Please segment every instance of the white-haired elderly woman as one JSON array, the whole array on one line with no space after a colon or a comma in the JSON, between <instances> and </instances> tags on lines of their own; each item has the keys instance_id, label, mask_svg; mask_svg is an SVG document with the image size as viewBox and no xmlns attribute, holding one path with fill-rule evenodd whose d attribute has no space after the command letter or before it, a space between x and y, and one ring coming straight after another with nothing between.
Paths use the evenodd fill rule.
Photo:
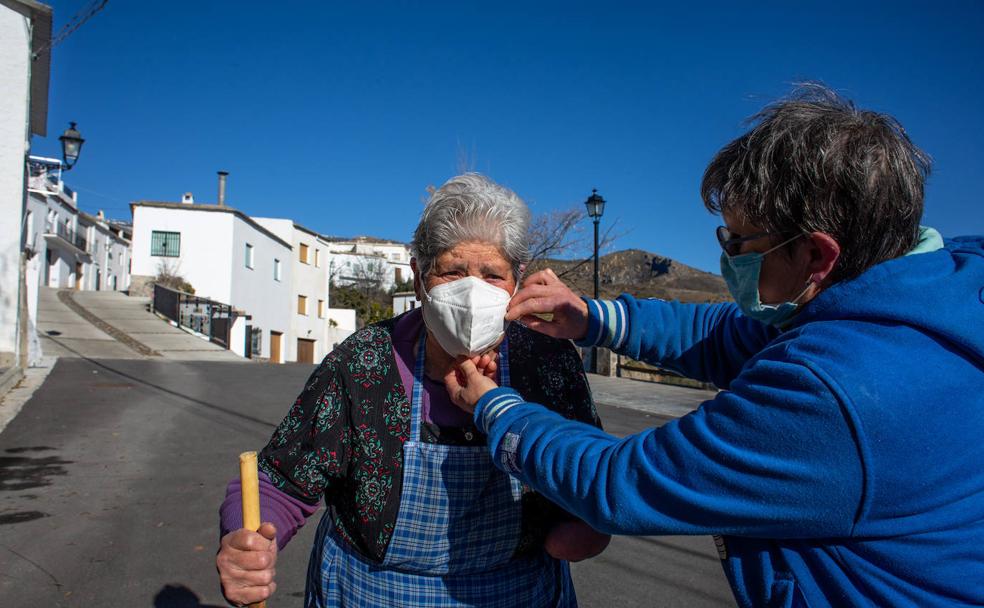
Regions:
<instances>
[{"instance_id":1,"label":"white-haired elderly woman","mask_svg":"<svg viewBox=\"0 0 984 608\"><path fill-rule=\"evenodd\" d=\"M455 176L432 194L412 239L414 286L422 307L358 331L325 357L260 455L262 525L257 534L241 528L239 482L231 481L221 510L222 538L217 563L225 597L233 603L253 603L273 594L276 553L325 499L328 507L320 523L308 571L305 606L435 606L532 607L577 606L567 562L591 557L603 551L610 538L589 528L494 466L481 435L470 417L452 404L444 384L456 362L470 357L501 384L511 385L528 400L545 404L567 417L600 426L579 357L571 344L504 321L505 312L528 259L529 209L513 192L478 174Z\"/></svg>"}]
</instances>

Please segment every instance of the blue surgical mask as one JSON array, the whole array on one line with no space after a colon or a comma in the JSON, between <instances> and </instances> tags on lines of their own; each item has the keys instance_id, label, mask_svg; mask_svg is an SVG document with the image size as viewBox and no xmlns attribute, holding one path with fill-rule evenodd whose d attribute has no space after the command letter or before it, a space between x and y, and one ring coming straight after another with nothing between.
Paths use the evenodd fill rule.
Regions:
<instances>
[{"instance_id":1,"label":"blue surgical mask","mask_svg":"<svg viewBox=\"0 0 984 608\"><path fill-rule=\"evenodd\" d=\"M812 283L812 278L797 297L790 301L774 304L766 304L762 303L758 286L763 258L769 253L798 238L803 235L797 235L764 252L758 252L729 256L722 251L720 263L722 275L726 282L730 292L743 314L760 322L778 327L782 327L788 323L799 308L799 301Z\"/></svg>"}]
</instances>

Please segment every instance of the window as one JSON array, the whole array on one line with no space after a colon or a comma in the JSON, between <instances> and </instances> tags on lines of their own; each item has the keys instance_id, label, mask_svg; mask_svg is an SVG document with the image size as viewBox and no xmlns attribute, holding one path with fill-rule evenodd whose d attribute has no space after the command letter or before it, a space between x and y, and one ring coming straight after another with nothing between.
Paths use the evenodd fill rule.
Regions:
<instances>
[{"instance_id":1,"label":"window","mask_svg":"<svg viewBox=\"0 0 984 608\"><path fill-rule=\"evenodd\" d=\"M180 257L180 232L152 231L151 240L151 255L165 257Z\"/></svg>"},{"instance_id":2,"label":"window","mask_svg":"<svg viewBox=\"0 0 984 608\"><path fill-rule=\"evenodd\" d=\"M254 261L253 246L247 242L245 245L245 267L250 269L254 269Z\"/></svg>"},{"instance_id":3,"label":"window","mask_svg":"<svg viewBox=\"0 0 984 608\"><path fill-rule=\"evenodd\" d=\"M299 260L301 263L308 264L308 246L303 243L299 245Z\"/></svg>"},{"instance_id":4,"label":"window","mask_svg":"<svg viewBox=\"0 0 984 608\"><path fill-rule=\"evenodd\" d=\"M298 295L298 314L307 315L307 297L303 295Z\"/></svg>"},{"instance_id":5,"label":"window","mask_svg":"<svg viewBox=\"0 0 984 608\"><path fill-rule=\"evenodd\" d=\"M318 318L325 318L324 305L325 304L324 300L319 299L318 301L317 308L317 312Z\"/></svg>"},{"instance_id":6,"label":"window","mask_svg":"<svg viewBox=\"0 0 984 608\"><path fill-rule=\"evenodd\" d=\"M320 267L320 251L319 249L315 249L314 256L314 264L316 267Z\"/></svg>"},{"instance_id":7,"label":"window","mask_svg":"<svg viewBox=\"0 0 984 608\"><path fill-rule=\"evenodd\" d=\"M279 259L274 259L274 281L281 281L281 263Z\"/></svg>"}]
</instances>

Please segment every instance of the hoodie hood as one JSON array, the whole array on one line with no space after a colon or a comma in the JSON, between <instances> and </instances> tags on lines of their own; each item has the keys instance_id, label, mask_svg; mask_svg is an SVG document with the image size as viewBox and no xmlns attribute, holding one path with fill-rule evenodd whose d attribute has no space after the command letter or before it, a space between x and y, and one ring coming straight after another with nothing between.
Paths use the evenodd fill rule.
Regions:
<instances>
[{"instance_id":1,"label":"hoodie hood","mask_svg":"<svg viewBox=\"0 0 984 608\"><path fill-rule=\"evenodd\" d=\"M855 279L836 284L823 292L808 304L794 319L792 328L815 321L854 319L886 324L903 324L920 330L953 347L980 366L984 366L984 236L969 236L942 240L936 230L923 230L919 244L910 254L878 264Z\"/></svg>"}]
</instances>

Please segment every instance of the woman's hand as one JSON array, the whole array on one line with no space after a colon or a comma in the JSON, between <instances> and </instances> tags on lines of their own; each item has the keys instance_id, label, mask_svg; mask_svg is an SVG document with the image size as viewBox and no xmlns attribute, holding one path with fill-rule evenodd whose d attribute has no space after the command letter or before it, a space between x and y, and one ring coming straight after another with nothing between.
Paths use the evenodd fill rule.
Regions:
<instances>
[{"instance_id":1,"label":"woman's hand","mask_svg":"<svg viewBox=\"0 0 984 608\"><path fill-rule=\"evenodd\" d=\"M588 328L588 311L587 304L564 284L551 269L546 269L530 276L523 282L523 286L511 300L505 319L509 321L518 320L531 329L553 337L565 339L581 339L586 335ZM550 319L545 319L538 315L548 315Z\"/></svg>"},{"instance_id":2,"label":"woman's hand","mask_svg":"<svg viewBox=\"0 0 984 608\"><path fill-rule=\"evenodd\" d=\"M579 561L593 557L601 553L609 544L611 536L595 530L581 520L560 522L549 531L544 543L545 551L554 558L571 562Z\"/></svg>"},{"instance_id":3,"label":"woman's hand","mask_svg":"<svg viewBox=\"0 0 984 608\"><path fill-rule=\"evenodd\" d=\"M275 566L277 555L276 528L270 523L263 523L257 533L243 528L226 534L221 540L221 546L216 558L216 563L224 596L231 604L242 605L257 603L270 597L276 591L275 574Z\"/></svg>"},{"instance_id":4,"label":"woman's hand","mask_svg":"<svg viewBox=\"0 0 984 608\"><path fill-rule=\"evenodd\" d=\"M486 392L499 387L494 380L496 376L496 362L488 355L462 360L445 376L444 381L452 402L459 407L469 413L473 413L477 403Z\"/></svg>"}]
</instances>

